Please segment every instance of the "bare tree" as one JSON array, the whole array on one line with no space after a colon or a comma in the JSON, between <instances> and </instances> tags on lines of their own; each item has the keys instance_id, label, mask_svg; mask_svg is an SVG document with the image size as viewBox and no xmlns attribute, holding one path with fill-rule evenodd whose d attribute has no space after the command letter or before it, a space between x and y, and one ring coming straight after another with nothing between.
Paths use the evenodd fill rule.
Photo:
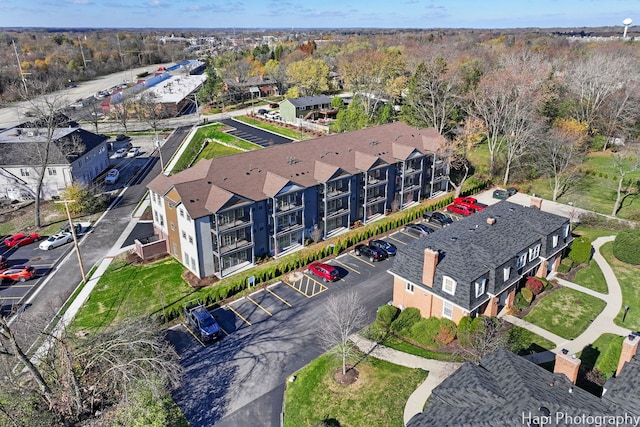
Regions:
<instances>
[{"instance_id":1,"label":"bare tree","mask_svg":"<svg viewBox=\"0 0 640 427\"><path fill-rule=\"evenodd\" d=\"M634 189L633 184L629 183L625 186L625 178L627 175L640 169L640 153L637 148L634 148L615 153L614 152L613 159L614 167L618 175L618 179L616 197L612 211L612 216L617 216L624 199L631 194Z\"/></svg>"},{"instance_id":2,"label":"bare tree","mask_svg":"<svg viewBox=\"0 0 640 427\"><path fill-rule=\"evenodd\" d=\"M507 347L508 343L508 337L503 328L502 322L499 318L482 316L473 319L473 322L479 322L478 327L474 326L464 338L459 337L460 345L457 352L464 359L477 364L483 357L496 351L500 348Z\"/></svg>"},{"instance_id":3,"label":"bare tree","mask_svg":"<svg viewBox=\"0 0 640 427\"><path fill-rule=\"evenodd\" d=\"M340 358L342 363L342 374L345 375L347 371L347 361L354 353L354 347L348 338L354 333L363 327L366 317L365 308L361 305L360 298L356 292L349 292L341 295L333 295L327 300L325 314L318 331L319 337L322 343Z\"/></svg>"},{"instance_id":4,"label":"bare tree","mask_svg":"<svg viewBox=\"0 0 640 427\"><path fill-rule=\"evenodd\" d=\"M132 100L127 96L124 95L124 92L121 92L115 95L112 95L112 101L110 109L111 113L117 122L123 127L124 133L127 133L128 129L127 126L131 117L133 104Z\"/></svg>"},{"instance_id":5,"label":"bare tree","mask_svg":"<svg viewBox=\"0 0 640 427\"><path fill-rule=\"evenodd\" d=\"M158 131L161 125L162 120L168 117L168 112L165 105L157 102L157 96L152 93L144 92L138 100L135 105L136 112L139 120L145 122L153 129L156 140L158 140Z\"/></svg>"},{"instance_id":6,"label":"bare tree","mask_svg":"<svg viewBox=\"0 0 640 427\"><path fill-rule=\"evenodd\" d=\"M554 202L578 179L578 173L577 166L582 163L584 153L579 142L571 135L558 129L551 129L543 139L542 137L533 150L540 172L544 175L548 177L553 196L552 196Z\"/></svg>"}]
</instances>

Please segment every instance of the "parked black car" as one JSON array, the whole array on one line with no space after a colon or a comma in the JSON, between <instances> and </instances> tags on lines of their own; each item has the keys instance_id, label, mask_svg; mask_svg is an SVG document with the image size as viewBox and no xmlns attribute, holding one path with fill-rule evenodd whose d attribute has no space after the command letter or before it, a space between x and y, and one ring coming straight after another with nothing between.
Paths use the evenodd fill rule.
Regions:
<instances>
[{"instance_id":1,"label":"parked black car","mask_svg":"<svg viewBox=\"0 0 640 427\"><path fill-rule=\"evenodd\" d=\"M426 211L423 215L424 220L429 223L432 223L440 225L442 227L449 225L453 222L451 218L441 212Z\"/></svg>"},{"instance_id":2,"label":"parked black car","mask_svg":"<svg viewBox=\"0 0 640 427\"><path fill-rule=\"evenodd\" d=\"M386 241L382 240L372 240L369 242L369 246L377 248L382 250L386 252L387 256L395 256L397 252L397 250L396 246Z\"/></svg>"},{"instance_id":3,"label":"parked black car","mask_svg":"<svg viewBox=\"0 0 640 427\"><path fill-rule=\"evenodd\" d=\"M355 247L355 255L360 256L368 257L371 262L377 261L381 261L387 258L386 252L381 249L361 244Z\"/></svg>"}]
</instances>

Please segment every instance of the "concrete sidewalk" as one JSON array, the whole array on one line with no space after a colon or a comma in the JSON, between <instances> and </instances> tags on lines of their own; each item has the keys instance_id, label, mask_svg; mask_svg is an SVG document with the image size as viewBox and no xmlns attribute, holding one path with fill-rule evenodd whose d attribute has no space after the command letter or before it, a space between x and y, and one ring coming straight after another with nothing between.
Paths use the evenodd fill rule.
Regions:
<instances>
[{"instance_id":1,"label":"concrete sidewalk","mask_svg":"<svg viewBox=\"0 0 640 427\"><path fill-rule=\"evenodd\" d=\"M412 393L406 403L403 418L404 426L415 415L422 412L425 404L433 389L462 365L461 363L439 361L416 356L389 348L367 339L356 334L349 338L355 344L366 354L395 364L412 368L418 368L423 369L429 372L427 379Z\"/></svg>"}]
</instances>

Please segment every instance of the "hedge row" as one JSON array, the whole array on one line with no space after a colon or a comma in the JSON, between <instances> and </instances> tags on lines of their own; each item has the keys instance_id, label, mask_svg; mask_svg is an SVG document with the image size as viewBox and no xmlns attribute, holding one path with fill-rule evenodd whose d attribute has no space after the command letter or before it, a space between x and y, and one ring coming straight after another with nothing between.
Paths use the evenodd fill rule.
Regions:
<instances>
[{"instance_id":1,"label":"hedge row","mask_svg":"<svg viewBox=\"0 0 640 427\"><path fill-rule=\"evenodd\" d=\"M453 201L453 194L447 196L437 200L426 200L422 203L405 210L394 213L385 218L364 226L358 227L333 238L312 245L281 258L273 259L243 272L224 279L213 286L204 288L198 291L199 297L206 305L210 306L228 298L242 293L247 290L247 279L251 276L255 277L255 285L265 285L279 280L283 275L301 268L313 262L329 257L338 255L349 248L361 242L396 229L423 216L426 211L442 209ZM489 182L469 178L465 191L460 194L466 196L475 194L487 188ZM167 311L167 321L177 318L180 314L180 307L173 310L171 306Z\"/></svg>"}]
</instances>

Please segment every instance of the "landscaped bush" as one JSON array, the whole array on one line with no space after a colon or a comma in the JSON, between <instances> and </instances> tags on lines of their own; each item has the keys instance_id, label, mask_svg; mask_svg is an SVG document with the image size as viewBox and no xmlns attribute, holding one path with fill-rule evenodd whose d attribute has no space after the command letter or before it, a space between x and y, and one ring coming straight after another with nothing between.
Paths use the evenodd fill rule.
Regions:
<instances>
[{"instance_id":1,"label":"landscaped bush","mask_svg":"<svg viewBox=\"0 0 640 427\"><path fill-rule=\"evenodd\" d=\"M449 343L455 338L456 332L456 326L454 322L448 319L442 319L431 317L432 318L422 319L415 323L411 328L409 338L421 345L431 348L439 348Z\"/></svg>"},{"instance_id":2,"label":"landscaped bush","mask_svg":"<svg viewBox=\"0 0 640 427\"><path fill-rule=\"evenodd\" d=\"M391 305L384 305L377 311L376 318L377 322L380 323L386 327L389 328L398 315L399 309Z\"/></svg>"},{"instance_id":3,"label":"landscaped bush","mask_svg":"<svg viewBox=\"0 0 640 427\"><path fill-rule=\"evenodd\" d=\"M589 263L592 253L592 249L591 240L586 236L580 236L573 240L571 245L571 249L568 256L574 263L579 264L584 264Z\"/></svg>"},{"instance_id":4,"label":"landscaped bush","mask_svg":"<svg viewBox=\"0 0 640 427\"><path fill-rule=\"evenodd\" d=\"M469 317L463 317L460 321L457 328L457 336L460 346L466 347L470 345L472 339L476 334L481 333L484 329L484 322L482 317L477 317L473 318Z\"/></svg>"},{"instance_id":5,"label":"landscaped bush","mask_svg":"<svg viewBox=\"0 0 640 427\"><path fill-rule=\"evenodd\" d=\"M544 290L544 286L542 282L540 280L534 276L529 276L527 279L526 283L525 288L531 291L533 295L538 295Z\"/></svg>"},{"instance_id":6,"label":"landscaped bush","mask_svg":"<svg viewBox=\"0 0 640 427\"><path fill-rule=\"evenodd\" d=\"M527 288L523 288L521 291L522 296L527 303L530 304L533 300L534 295L532 291L531 290Z\"/></svg>"},{"instance_id":7,"label":"landscaped bush","mask_svg":"<svg viewBox=\"0 0 640 427\"><path fill-rule=\"evenodd\" d=\"M619 232L613 243L613 255L621 261L635 265L640 265L640 230L625 230Z\"/></svg>"},{"instance_id":8,"label":"landscaped bush","mask_svg":"<svg viewBox=\"0 0 640 427\"><path fill-rule=\"evenodd\" d=\"M522 309L528 307L532 301L528 301L523 297L522 292L518 292L515 297L514 302L514 306L519 309Z\"/></svg>"},{"instance_id":9,"label":"landscaped bush","mask_svg":"<svg viewBox=\"0 0 640 427\"><path fill-rule=\"evenodd\" d=\"M412 326L416 323L422 319L420 312L417 308L405 308L392 323L390 329L399 335L409 336Z\"/></svg>"},{"instance_id":10,"label":"landscaped bush","mask_svg":"<svg viewBox=\"0 0 640 427\"><path fill-rule=\"evenodd\" d=\"M611 378L617 369L618 364L620 356L622 349L624 337L619 337L612 340L610 344L607 348L602 356L598 359L596 368L604 374L606 378Z\"/></svg>"}]
</instances>

